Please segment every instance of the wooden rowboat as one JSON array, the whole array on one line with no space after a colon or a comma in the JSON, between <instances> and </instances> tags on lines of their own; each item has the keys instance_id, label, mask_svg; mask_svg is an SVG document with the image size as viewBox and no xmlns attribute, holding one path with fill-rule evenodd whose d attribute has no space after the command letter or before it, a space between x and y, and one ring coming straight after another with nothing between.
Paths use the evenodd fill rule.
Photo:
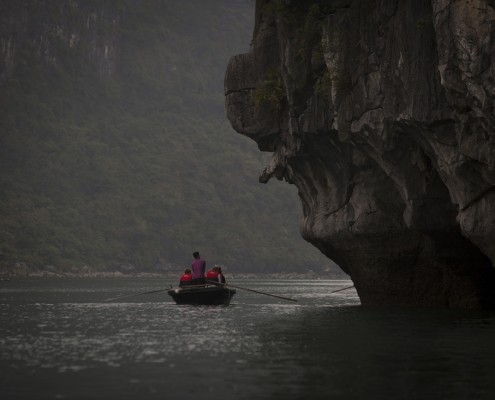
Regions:
<instances>
[{"instance_id":1,"label":"wooden rowboat","mask_svg":"<svg viewBox=\"0 0 495 400\"><path fill-rule=\"evenodd\" d=\"M237 293L235 289L226 288L225 286L205 284L203 285L198 285L179 287L169 289L168 293L177 304L204 305L219 305L228 306L234 294Z\"/></svg>"}]
</instances>

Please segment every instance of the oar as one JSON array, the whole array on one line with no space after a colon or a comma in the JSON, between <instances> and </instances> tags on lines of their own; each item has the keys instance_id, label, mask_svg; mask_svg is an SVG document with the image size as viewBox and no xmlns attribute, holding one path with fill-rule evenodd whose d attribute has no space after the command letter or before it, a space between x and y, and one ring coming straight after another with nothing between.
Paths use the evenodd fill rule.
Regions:
<instances>
[{"instance_id":1,"label":"oar","mask_svg":"<svg viewBox=\"0 0 495 400\"><path fill-rule=\"evenodd\" d=\"M127 298L148 294L165 291L170 290L170 288L166 289L163 289L145 292L129 295L121 296L114 298L103 300L103 302L107 302L120 299Z\"/></svg>"},{"instance_id":2,"label":"oar","mask_svg":"<svg viewBox=\"0 0 495 400\"><path fill-rule=\"evenodd\" d=\"M354 288L354 285L344 288L340 289L330 292L331 293L329 294L334 293L346 290L352 288Z\"/></svg>"},{"instance_id":3,"label":"oar","mask_svg":"<svg viewBox=\"0 0 495 400\"><path fill-rule=\"evenodd\" d=\"M244 290L256 293L273 297L291 301L296 302L299 300L276 295L251 289L230 284L226 284L223 286L227 286ZM220 283L213 281L211 281L207 280L208 283L216 284L217 285L221 285Z\"/></svg>"}]
</instances>

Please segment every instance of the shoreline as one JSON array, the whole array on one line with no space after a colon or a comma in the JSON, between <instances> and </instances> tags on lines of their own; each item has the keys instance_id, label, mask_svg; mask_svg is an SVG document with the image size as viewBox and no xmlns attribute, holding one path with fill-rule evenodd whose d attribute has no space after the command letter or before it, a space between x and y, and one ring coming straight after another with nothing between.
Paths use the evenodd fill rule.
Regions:
<instances>
[{"instance_id":1,"label":"shoreline","mask_svg":"<svg viewBox=\"0 0 495 400\"><path fill-rule=\"evenodd\" d=\"M16 278L27 278L31 277L40 278L120 278L125 279L142 278L177 279L180 277L180 273L164 272L166 273L146 272L133 273L111 272L66 273L53 272L51 271L34 271L25 273L6 273L0 272L0 281L7 281ZM308 279L319 280L323 279L336 280L350 280L350 277L325 274L288 272L286 273L238 273L234 274L228 273L225 274L228 280L245 279Z\"/></svg>"},{"instance_id":2,"label":"shoreline","mask_svg":"<svg viewBox=\"0 0 495 400\"><path fill-rule=\"evenodd\" d=\"M16 263L16 265L0 267L0 279L3 281L18 277L81 278L147 278L170 279L179 279L185 267L178 266L169 266L165 269L158 271L139 271L129 268L123 268L119 270L109 271L99 271L87 266L78 269L74 268L66 272L62 271L51 265L43 267L31 267L24 263ZM330 270L315 271L311 269L301 272L292 271L282 272L253 272L231 271L227 268L223 267L226 278L231 280L234 279L321 279L344 280L351 279L348 275Z\"/></svg>"}]
</instances>

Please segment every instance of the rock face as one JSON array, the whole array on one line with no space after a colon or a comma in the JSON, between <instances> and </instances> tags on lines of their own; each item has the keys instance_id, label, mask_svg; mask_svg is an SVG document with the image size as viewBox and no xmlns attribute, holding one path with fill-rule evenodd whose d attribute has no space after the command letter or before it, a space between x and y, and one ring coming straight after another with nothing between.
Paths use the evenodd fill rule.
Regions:
<instances>
[{"instance_id":1,"label":"rock face","mask_svg":"<svg viewBox=\"0 0 495 400\"><path fill-rule=\"evenodd\" d=\"M436 305L460 308L493 308L495 304L495 62L495 0L348 0L306 1L258 0L256 6L256 24L250 53L233 56L227 68L225 86L227 116L236 130L256 141L261 151L273 152L273 157L259 178L262 183L275 176L297 186L303 209L300 231L304 239L313 244L351 276L363 304L391 304Z\"/></svg>"},{"instance_id":2,"label":"rock face","mask_svg":"<svg viewBox=\"0 0 495 400\"><path fill-rule=\"evenodd\" d=\"M76 0L61 2L54 2L46 0L28 0L24 1L8 0L3 0L0 5L0 85L10 78L15 69L23 69L25 64L32 64L40 60L46 65L55 68L60 68L60 62L66 62L73 57L78 63L82 60L94 67L100 76L105 77L113 74L116 66L117 30L120 24L121 14L120 8L108 2L101 3Z\"/></svg>"}]
</instances>

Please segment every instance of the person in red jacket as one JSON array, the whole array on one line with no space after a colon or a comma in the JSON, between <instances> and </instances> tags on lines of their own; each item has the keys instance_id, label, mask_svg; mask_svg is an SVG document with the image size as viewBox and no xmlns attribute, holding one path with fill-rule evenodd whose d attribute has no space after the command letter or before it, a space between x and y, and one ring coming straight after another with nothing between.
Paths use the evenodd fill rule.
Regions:
<instances>
[{"instance_id":1,"label":"person in red jacket","mask_svg":"<svg viewBox=\"0 0 495 400\"><path fill-rule=\"evenodd\" d=\"M179 286L188 286L192 284L192 273L191 269L188 268L184 270L184 273L180 278Z\"/></svg>"},{"instance_id":2,"label":"person in red jacket","mask_svg":"<svg viewBox=\"0 0 495 400\"><path fill-rule=\"evenodd\" d=\"M211 281L218 282L218 274L217 267L213 267L213 268L208 271L207 270L206 279L207 281Z\"/></svg>"},{"instance_id":3,"label":"person in red jacket","mask_svg":"<svg viewBox=\"0 0 495 400\"><path fill-rule=\"evenodd\" d=\"M209 281L225 284L225 278L223 275L220 267L215 266L210 270L207 272L206 276L206 280Z\"/></svg>"}]
</instances>

